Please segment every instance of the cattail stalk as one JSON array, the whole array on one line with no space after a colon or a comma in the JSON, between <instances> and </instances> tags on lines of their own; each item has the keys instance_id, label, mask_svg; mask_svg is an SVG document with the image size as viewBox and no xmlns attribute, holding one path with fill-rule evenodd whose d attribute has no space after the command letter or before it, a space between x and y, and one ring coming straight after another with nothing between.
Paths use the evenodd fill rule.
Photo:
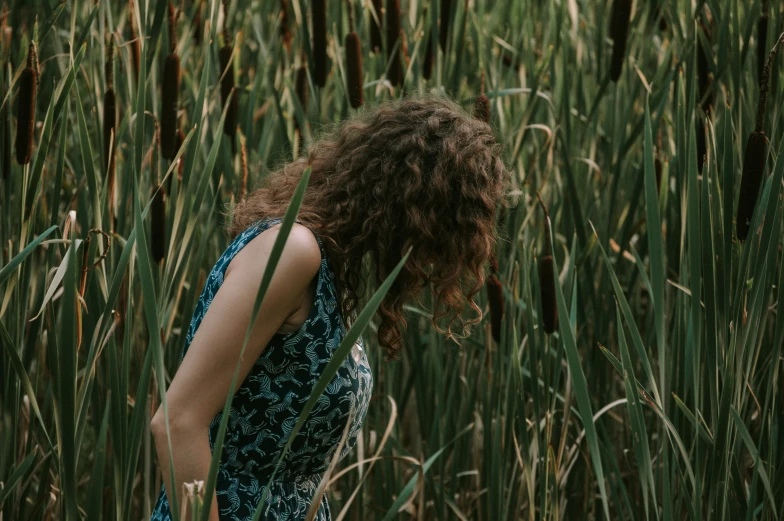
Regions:
<instances>
[{"instance_id":1,"label":"cattail stalk","mask_svg":"<svg viewBox=\"0 0 784 521\"><path fill-rule=\"evenodd\" d=\"M307 73L307 66L303 55L302 63L298 69L296 75L295 86L297 97L302 107L303 114L307 114L307 110L309 97L309 93ZM300 128L297 120L295 118L295 138L297 141L297 149L301 154L303 139L303 129Z\"/></svg>"},{"instance_id":2,"label":"cattail stalk","mask_svg":"<svg viewBox=\"0 0 784 521\"><path fill-rule=\"evenodd\" d=\"M151 217L151 252L153 260L157 263L164 259L165 255L166 241L166 210L165 191L164 187L160 185L156 185L153 189L153 197L150 209Z\"/></svg>"},{"instance_id":3,"label":"cattail stalk","mask_svg":"<svg viewBox=\"0 0 784 521\"><path fill-rule=\"evenodd\" d=\"M349 28L350 32L346 35L344 44L346 51L346 58L348 93L351 106L356 109L364 104L362 85L363 81L361 43L358 35L354 29L354 22L353 11L351 2L350 1L348 6L349 14Z\"/></svg>"},{"instance_id":4,"label":"cattail stalk","mask_svg":"<svg viewBox=\"0 0 784 521\"><path fill-rule=\"evenodd\" d=\"M313 57L314 63L313 74L315 83L322 88L326 85L326 80L329 67L327 53L327 15L326 0L312 0L311 6L312 10L313 38Z\"/></svg>"},{"instance_id":5,"label":"cattail stalk","mask_svg":"<svg viewBox=\"0 0 784 521\"><path fill-rule=\"evenodd\" d=\"M748 234L760 187L764 175L767 156L767 138L764 132L763 128L771 68L778 46L784 39L784 33L782 33L768 55L760 81L760 97L758 102L755 129L749 136L745 151L736 220L736 232L739 240L744 241Z\"/></svg>"},{"instance_id":6,"label":"cattail stalk","mask_svg":"<svg viewBox=\"0 0 784 521\"><path fill-rule=\"evenodd\" d=\"M388 78L393 87L402 84L404 72L402 68L401 54L400 47L395 47L401 32L401 15L400 11L399 0L388 0L386 14L386 29L387 47L390 61Z\"/></svg>"},{"instance_id":7,"label":"cattail stalk","mask_svg":"<svg viewBox=\"0 0 784 521\"><path fill-rule=\"evenodd\" d=\"M27 164L31 161L33 146L36 99L38 78L35 43L31 40L28 50L27 66L21 74L18 81L19 85L18 97L17 120L16 149L16 160L21 165Z\"/></svg>"},{"instance_id":8,"label":"cattail stalk","mask_svg":"<svg viewBox=\"0 0 784 521\"><path fill-rule=\"evenodd\" d=\"M769 10L768 5L768 0L762 0L761 15L758 21L757 28L757 60L758 78L761 78L763 71L767 54L766 43L768 28L768 14Z\"/></svg>"},{"instance_id":9,"label":"cattail stalk","mask_svg":"<svg viewBox=\"0 0 784 521\"><path fill-rule=\"evenodd\" d=\"M381 51L382 47L382 23L383 18L382 11L382 0L372 0L373 7L378 18L378 23L372 13L370 15L370 41L372 50L377 53Z\"/></svg>"},{"instance_id":10,"label":"cattail stalk","mask_svg":"<svg viewBox=\"0 0 784 521\"><path fill-rule=\"evenodd\" d=\"M165 59L162 92L162 104L160 122L160 137L161 153L164 158L172 160L176 154L176 136L178 128L177 119L177 112L180 74L180 61L176 51L176 43L174 37L175 16L173 6L170 1L169 10L170 52Z\"/></svg>"},{"instance_id":11,"label":"cattail stalk","mask_svg":"<svg viewBox=\"0 0 784 521\"><path fill-rule=\"evenodd\" d=\"M613 41L613 50L611 63L610 76L613 82L617 82L620 78L621 72L625 58L626 42L628 32L631 13L631 0L614 0L611 13L610 32L610 36Z\"/></svg>"}]
</instances>

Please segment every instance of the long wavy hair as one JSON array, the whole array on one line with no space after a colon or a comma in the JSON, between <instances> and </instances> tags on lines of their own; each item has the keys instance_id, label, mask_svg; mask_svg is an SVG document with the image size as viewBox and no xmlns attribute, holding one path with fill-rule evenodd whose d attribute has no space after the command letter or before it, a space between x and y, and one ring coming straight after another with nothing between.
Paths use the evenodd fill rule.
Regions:
<instances>
[{"instance_id":1,"label":"long wavy hair","mask_svg":"<svg viewBox=\"0 0 784 521\"><path fill-rule=\"evenodd\" d=\"M264 178L261 185L232 208L226 231L233 237L264 217L283 216L304 169L310 164L312 173L297 217L323 239L328 262L334 274L341 312L348 328L356 317L369 278L374 277L374 290L394 268L410 246L414 249L379 307L378 342L387 352L387 360L397 357L406 323L402 306L413 298L422 306L421 290L431 283L435 300L432 323L436 330L460 345L453 331L453 323L459 319L463 337L470 335L472 325L482 320L482 311L473 300L485 283L486 267L501 239L496 224L496 210L508 204L504 198L512 179L501 156L503 147L497 142L491 126L465 112L457 103L437 95L419 93L410 97L380 103L349 119L325 128L320 138L312 143L307 156L284 165ZM479 315L468 322L460 318L466 303ZM438 320L447 316L446 328L439 327ZM371 262L362 262L368 254Z\"/></svg>"}]
</instances>

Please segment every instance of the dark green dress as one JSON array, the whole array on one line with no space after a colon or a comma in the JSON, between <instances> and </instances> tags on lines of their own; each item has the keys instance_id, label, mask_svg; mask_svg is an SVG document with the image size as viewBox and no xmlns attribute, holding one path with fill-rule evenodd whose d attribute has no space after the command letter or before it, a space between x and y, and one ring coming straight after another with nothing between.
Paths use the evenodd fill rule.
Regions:
<instances>
[{"instance_id":1,"label":"dark green dress","mask_svg":"<svg viewBox=\"0 0 784 521\"><path fill-rule=\"evenodd\" d=\"M321 239L315 234L321 250L322 261L317 276L316 292L309 316L298 331L287 333L276 333L239 388L232 401L216 487L216 492L221 521L250 521L281 452L316 382L345 335L346 329L338 305L333 273L328 263ZM355 444L371 397L372 377L361 337L319 400L293 442L272 484L260 520L303 520L322 477L350 421L348 438L340 455L344 457ZM220 287L227 267L232 259L250 240L282 219L268 218L258 222L237 236L218 260L206 280L186 336L183 358L214 296ZM172 518L163 485L150 521L167 521ZM329 521L331 517L325 493L318 508L317 521ZM210 445L213 450L222 415L218 412L209 428Z\"/></svg>"}]
</instances>

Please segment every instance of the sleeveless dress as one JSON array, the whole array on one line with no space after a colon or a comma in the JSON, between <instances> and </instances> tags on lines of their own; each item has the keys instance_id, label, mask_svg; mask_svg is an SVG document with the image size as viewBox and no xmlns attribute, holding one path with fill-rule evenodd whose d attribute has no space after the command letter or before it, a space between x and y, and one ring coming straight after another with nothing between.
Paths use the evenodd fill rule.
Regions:
<instances>
[{"instance_id":1,"label":"sleeveless dress","mask_svg":"<svg viewBox=\"0 0 784 521\"><path fill-rule=\"evenodd\" d=\"M347 332L338 305L333 273L328 263L321 239L313 232L319 244L322 258L313 302L306 322L295 332L275 334L237 391L231 404L215 491L221 521L250 521L262 497L269 478L295 424L315 384ZM343 458L355 444L371 398L372 376L360 337L297 434L272 483L260 520L299 521L304 519L323 474L328 467L349 422L347 439L339 457ZM186 336L183 358L214 296L223 282L224 273L231 260L250 240L282 219L265 218L241 233L232 241L211 270L199 299ZM172 517L163 484L150 521L169 521ZM316 517L316 521L331 521L327 496L323 494ZM210 449L214 448L222 415L220 411L213 419L209 428ZM178 501L182 501L182 492L178 490Z\"/></svg>"}]
</instances>

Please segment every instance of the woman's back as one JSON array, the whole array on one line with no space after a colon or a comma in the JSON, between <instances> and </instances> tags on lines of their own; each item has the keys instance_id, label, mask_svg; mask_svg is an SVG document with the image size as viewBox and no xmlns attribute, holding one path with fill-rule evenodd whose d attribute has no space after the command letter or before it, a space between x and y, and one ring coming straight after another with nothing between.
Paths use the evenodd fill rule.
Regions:
<instances>
[{"instance_id":1,"label":"woman's back","mask_svg":"<svg viewBox=\"0 0 784 521\"><path fill-rule=\"evenodd\" d=\"M345 335L346 329L339 309L333 274L320 238L315 234L321 250L321 265L317 273L316 290L307 320L297 331L275 334L242 383L232 401L216 487L216 493L221 520L242 521L251 519L291 432L318 379ZM345 456L355 443L371 397L372 377L360 338L351 355L347 357L297 434L276 475L260 519L304 519L322 475L327 468L349 422L348 436L339 457ZM186 336L183 358L213 298L220 286L229 263L248 242L281 220L267 218L248 228L234 239L217 262L207 278ZM170 520L168 502L162 486L151 521ZM218 413L210 425L209 434L210 448L214 448L222 415ZM322 521L330 519L328 504L323 498L316 519Z\"/></svg>"}]
</instances>

